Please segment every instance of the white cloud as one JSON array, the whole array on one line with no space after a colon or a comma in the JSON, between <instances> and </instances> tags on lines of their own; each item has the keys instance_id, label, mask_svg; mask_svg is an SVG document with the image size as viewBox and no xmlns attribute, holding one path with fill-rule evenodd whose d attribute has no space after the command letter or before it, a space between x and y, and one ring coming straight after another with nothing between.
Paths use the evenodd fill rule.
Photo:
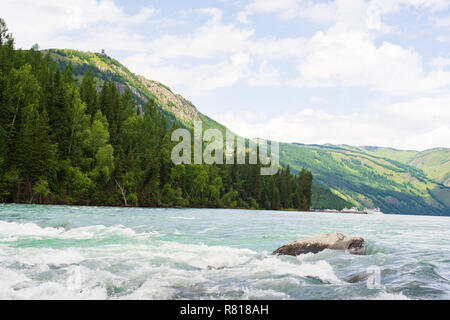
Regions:
<instances>
[{"instance_id":1,"label":"white cloud","mask_svg":"<svg viewBox=\"0 0 450 320\"><path fill-rule=\"evenodd\" d=\"M141 24L147 22L151 16L153 16L159 11L153 8L144 7L135 15L128 18L129 23Z\"/></svg>"},{"instance_id":2,"label":"white cloud","mask_svg":"<svg viewBox=\"0 0 450 320\"><path fill-rule=\"evenodd\" d=\"M448 8L450 5L450 1L446 0L337 0L317 3L316 1L308 0L254 0L236 15L239 21L247 24L251 23L251 16L258 14L267 14L271 13L275 14L281 19L287 20L297 18L306 19L316 23L325 24L334 23L339 20L343 21L346 19L339 19L339 13L347 14L347 18L351 18L352 13L357 13L363 9L366 16L363 22L369 28L377 31L386 32L391 31L392 28L383 24L381 20L383 15L388 13L399 12L402 8L407 6L415 8L429 10L432 14ZM353 19L346 20L353 22Z\"/></svg>"},{"instance_id":3,"label":"white cloud","mask_svg":"<svg viewBox=\"0 0 450 320\"><path fill-rule=\"evenodd\" d=\"M181 68L176 66L158 65L153 65L149 64L146 55L133 55L126 59L126 64L133 66L141 66L139 70L150 78L157 79L161 82L172 86L187 87L188 95L191 96L203 95L212 90L219 88L232 86L241 79L248 73L249 56L242 53L238 53L231 56L230 58L214 64L198 64L191 67Z\"/></svg>"},{"instance_id":4,"label":"white cloud","mask_svg":"<svg viewBox=\"0 0 450 320\"><path fill-rule=\"evenodd\" d=\"M450 58L445 58L440 56L436 58L429 64L433 67L439 68L442 69L446 67L450 66Z\"/></svg>"},{"instance_id":5,"label":"white cloud","mask_svg":"<svg viewBox=\"0 0 450 320\"><path fill-rule=\"evenodd\" d=\"M254 138L258 137L287 142L297 142L311 144L323 144L327 143L338 144L387 146L402 149L422 150L433 147L450 147L450 107L450 96L440 98L411 100L397 104L379 105L375 108L369 110L347 114L337 114L318 109L305 109L293 114L284 114L271 118L262 113L234 113L229 111L223 114L216 115L214 118L227 126L234 132L245 137Z\"/></svg>"},{"instance_id":6,"label":"white cloud","mask_svg":"<svg viewBox=\"0 0 450 320\"><path fill-rule=\"evenodd\" d=\"M448 146L450 98L447 94L450 84L450 58L442 56L426 61L414 47L405 47L384 38L385 34L397 29L397 25L388 25L385 20L388 14L401 13L404 8L413 8L431 16L429 20L439 27L450 27L449 19L440 12L450 6L449 0L338 0L319 3L311 0L254 0L233 15L246 25L225 22L227 15L217 8L194 9L184 12L182 30L164 34L163 24L157 24L159 32L146 32L156 26L153 17L160 11L146 6L136 13L130 14L112 0L69 0L62 2L46 0L1 0L0 15L5 18L20 47L26 48L37 42L44 48L53 47L97 51L102 48L119 51L128 56L123 61L132 71L174 87L190 99L207 94L216 89L235 86L239 84L251 86L294 86L300 88L329 88L352 87L359 95L358 87L367 88L376 92L388 102L391 96L401 97L405 102L394 104L378 104L370 110L361 107L360 111L349 114L340 114L329 111L335 104L325 96L326 91L316 92L310 100L312 106L329 110L304 109L294 114L282 114L272 119L261 113L228 114L217 117L235 131L249 137L258 136L272 138L264 132L278 136L280 140L313 143L328 143L369 144L421 149L430 146ZM308 38L295 35L295 29L289 30L290 37L281 37L275 32L262 34L250 21L258 14L272 14L284 24L285 20L302 19L317 23L313 35ZM191 22L194 15L205 15L208 21L195 27ZM179 13L166 18L172 26L180 26ZM437 40L450 42L450 37L444 34Z\"/></svg>"},{"instance_id":7,"label":"white cloud","mask_svg":"<svg viewBox=\"0 0 450 320\"><path fill-rule=\"evenodd\" d=\"M210 19L209 24L216 24L220 22L221 21L223 12L220 10L216 8L199 8L201 9L197 9L196 11L202 14L209 15L211 16L211 21Z\"/></svg>"},{"instance_id":8,"label":"white cloud","mask_svg":"<svg viewBox=\"0 0 450 320\"><path fill-rule=\"evenodd\" d=\"M132 31L126 24L146 22L155 13L156 9L144 8L135 15L128 15L111 0L94 1L88 0L70 1L63 4L40 0L24 2L6 0L2 5L2 12L7 12L6 16L14 17L14 12L30 12L21 8L25 6L32 7L35 14L29 19L43 19L50 22L38 26L30 33L28 28L22 30L30 46L38 39L41 47L65 47L96 51L101 48L133 52L125 61L131 70L160 81L168 81L168 85L182 85L180 79L189 79L184 85L188 87L187 93L203 94L218 87L231 86L242 80L251 86L288 84L300 87L363 86L391 95L409 95L442 89L450 83L450 76L444 70L435 70L427 74L423 72L421 57L411 49L385 42L377 46L370 30L385 30L389 29L380 20L381 14L397 10L405 1L390 2L383 0L372 0L369 4L362 0L339 0L319 4L308 1L287 0L279 1L258 0L245 7L250 13L277 12L286 18L298 13L326 17L328 10L336 21L328 30L316 32L312 38L286 38L264 37L255 40L255 29L246 27L222 23L223 12L216 8L197 9L189 13L206 15L210 17L206 23L187 35L167 34L152 39ZM282 79L274 61L288 59L299 67L297 79L287 81ZM412 5L438 9L442 4L438 1L414 1ZM73 36L62 31L79 28L84 40L74 43ZM248 58L245 63L231 63L230 57L244 55ZM199 60L190 65L179 63L179 58L194 58ZM12 31L24 25L13 18ZM327 6L327 10L321 12L319 6ZM104 25L97 22L110 22L114 24ZM224 66L235 68L226 72ZM95 24L95 29L86 27ZM37 31L45 36L36 36ZM194 72L207 72L200 75ZM23 39L18 34L16 39Z\"/></svg>"},{"instance_id":9,"label":"white cloud","mask_svg":"<svg viewBox=\"0 0 450 320\"><path fill-rule=\"evenodd\" d=\"M279 0L275 1L269 0L255 0L247 5L242 11L238 13L237 17L239 21L246 24L251 23L250 17L255 14L276 13L279 18L287 20L299 17L305 18L318 23L331 23L335 21L335 3L315 3L311 1L293 0Z\"/></svg>"},{"instance_id":10,"label":"white cloud","mask_svg":"<svg viewBox=\"0 0 450 320\"><path fill-rule=\"evenodd\" d=\"M397 0L402 4L407 5L411 5L420 8L424 8L428 9L432 12L437 12L446 9L450 6L450 2L447 0ZM387 1L389 0L385 0L383 1Z\"/></svg>"},{"instance_id":11,"label":"white cloud","mask_svg":"<svg viewBox=\"0 0 450 320\"><path fill-rule=\"evenodd\" d=\"M379 35L373 32L387 32L393 28L382 23L381 18L383 13L396 11L403 5L425 6L429 8L441 8L441 1L420 1L406 2L402 0L395 2L387 2L383 0L375 0L368 2L361 0L336 0L336 23L325 31L318 31L304 44L303 55L298 64L298 77L288 83L300 87L365 87L391 96L405 96L434 93L444 89L450 85L450 73L438 68L425 72L420 55L411 48L405 48L399 45L384 41L380 44L376 44Z\"/></svg>"},{"instance_id":12,"label":"white cloud","mask_svg":"<svg viewBox=\"0 0 450 320\"><path fill-rule=\"evenodd\" d=\"M329 100L321 97L313 97L310 99L311 103L315 104L319 104L323 105L324 104L328 104Z\"/></svg>"},{"instance_id":13,"label":"white cloud","mask_svg":"<svg viewBox=\"0 0 450 320\"><path fill-rule=\"evenodd\" d=\"M275 86L280 84L280 78L279 80L280 75L278 69L274 68L274 67L269 65L267 61L264 61L260 64L258 72L252 72L248 75L247 79L247 83L251 86Z\"/></svg>"},{"instance_id":14,"label":"white cloud","mask_svg":"<svg viewBox=\"0 0 450 320\"><path fill-rule=\"evenodd\" d=\"M94 25L104 24L108 24L111 28L125 32L124 26L131 24L138 24L146 22L149 18L157 12L154 8L143 7L136 15L127 14L122 8L117 6L113 0L69 0L61 1L39 0L2 0L0 4L0 13L7 23L16 40L19 47L29 48L33 44L37 42L42 46L47 47L51 44L60 44L55 40L64 39L65 32L77 30L89 31ZM102 25L98 26L102 30Z\"/></svg>"},{"instance_id":15,"label":"white cloud","mask_svg":"<svg viewBox=\"0 0 450 320\"><path fill-rule=\"evenodd\" d=\"M325 32L318 32L311 39L307 45L307 55L298 66L299 76L291 84L301 87L332 87L336 86L355 87L361 86L371 88L389 95L413 95L427 93L431 93L450 85L450 73L439 70L434 70L426 74L423 69L420 56L414 51L385 41L381 45L376 46L372 37L369 33L362 31L350 31L344 32L337 28L333 27Z\"/></svg>"},{"instance_id":16,"label":"white cloud","mask_svg":"<svg viewBox=\"0 0 450 320\"><path fill-rule=\"evenodd\" d=\"M189 95L203 95L214 89L231 86L241 80L252 86L262 86L277 85L281 83L279 70L270 61L286 58L296 58L302 55L306 40L302 38L264 38L253 40L254 30L250 28L240 28L231 24L225 24L221 21L222 11L209 8L195 11L201 14L212 16L206 23L187 35L166 35L146 42L142 52L133 54L125 59L125 64L131 69L149 78L156 79L171 86L186 88L185 93ZM187 59L195 58L197 63L181 65L172 61L180 58Z\"/></svg>"}]
</instances>

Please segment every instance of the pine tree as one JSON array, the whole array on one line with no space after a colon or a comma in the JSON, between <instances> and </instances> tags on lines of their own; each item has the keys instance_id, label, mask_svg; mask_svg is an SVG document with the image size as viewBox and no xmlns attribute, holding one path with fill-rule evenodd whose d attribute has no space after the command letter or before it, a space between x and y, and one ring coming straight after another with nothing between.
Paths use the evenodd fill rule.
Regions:
<instances>
[{"instance_id":1,"label":"pine tree","mask_svg":"<svg viewBox=\"0 0 450 320\"><path fill-rule=\"evenodd\" d=\"M75 67L77 79L81 70L86 71L78 88L73 66L67 65L62 74L49 53L44 56L35 45L31 50L14 50L14 40L7 30L6 24L0 20L0 200L21 202L58 203L159 206L182 206L277 209L294 207L300 210L308 210L311 205L312 173L304 168L296 178L287 167L274 176L260 176L261 165L173 165L169 154L175 144L170 140L171 133L177 126L168 127L168 123L156 100L152 99L146 104L144 116L139 112L131 89L126 89L120 94L115 82L105 82L99 95L94 73L79 66Z\"/></svg>"},{"instance_id":2,"label":"pine tree","mask_svg":"<svg viewBox=\"0 0 450 320\"><path fill-rule=\"evenodd\" d=\"M2 128L4 127L0 126L0 180L2 180L5 170L6 166L7 148L7 144L6 137L7 139L6 131Z\"/></svg>"},{"instance_id":3,"label":"pine tree","mask_svg":"<svg viewBox=\"0 0 450 320\"><path fill-rule=\"evenodd\" d=\"M49 178L54 178L54 170L56 163L56 145L52 143L50 132L49 120L48 115L45 109L39 114L37 124L36 131L34 136L32 149L33 151L32 158L35 168L34 177L46 180Z\"/></svg>"},{"instance_id":4,"label":"pine tree","mask_svg":"<svg viewBox=\"0 0 450 320\"><path fill-rule=\"evenodd\" d=\"M93 117L98 109L98 99L97 94L96 83L92 69L89 68L83 77L80 87L80 94L82 101L86 104L87 108L87 113Z\"/></svg>"},{"instance_id":5,"label":"pine tree","mask_svg":"<svg viewBox=\"0 0 450 320\"><path fill-rule=\"evenodd\" d=\"M274 186L272 197L272 205L271 209L274 210L279 210L281 206L281 203L280 194L279 190L277 186Z\"/></svg>"}]
</instances>

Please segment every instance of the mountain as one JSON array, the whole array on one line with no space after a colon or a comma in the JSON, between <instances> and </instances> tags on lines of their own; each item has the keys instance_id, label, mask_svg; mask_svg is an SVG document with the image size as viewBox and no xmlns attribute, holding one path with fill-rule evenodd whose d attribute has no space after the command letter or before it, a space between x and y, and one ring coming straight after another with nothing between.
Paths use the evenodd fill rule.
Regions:
<instances>
[{"instance_id":1,"label":"mountain","mask_svg":"<svg viewBox=\"0 0 450 320\"><path fill-rule=\"evenodd\" d=\"M408 164L424 171L427 175L429 177L436 181L441 183L450 188L450 149L440 148L436 148L418 153Z\"/></svg>"},{"instance_id":2,"label":"mountain","mask_svg":"<svg viewBox=\"0 0 450 320\"><path fill-rule=\"evenodd\" d=\"M155 100L158 108L171 121L177 122L184 127L193 128L193 121L202 121L204 129L213 128L217 128L223 132L227 129L217 122L199 112L193 104L178 94L173 93L170 88L156 81L147 79L142 76L135 75L119 62L105 54L65 49L51 49L43 52L49 52L51 58L58 63L62 70L68 65L72 66L76 79L80 82L84 74L89 68L93 71L96 78L99 90L103 81L114 81L118 87L121 94L127 87L130 88L141 110L145 112L145 104L151 99Z\"/></svg>"},{"instance_id":3,"label":"mountain","mask_svg":"<svg viewBox=\"0 0 450 320\"><path fill-rule=\"evenodd\" d=\"M422 170L429 178L450 188L450 149L446 148L436 148L423 151L422 152L409 150L400 150L392 148L367 146L362 147L340 146L344 148L346 147L354 150L358 150L372 155L379 156L393 160L395 160Z\"/></svg>"},{"instance_id":4,"label":"mountain","mask_svg":"<svg viewBox=\"0 0 450 320\"><path fill-rule=\"evenodd\" d=\"M346 149L358 151L366 153L372 155L389 159L397 161L406 164L413 160L415 156L420 152L412 150L401 150L393 148L384 147L370 146L366 146L356 147L345 145L339 145L339 147Z\"/></svg>"},{"instance_id":5,"label":"mountain","mask_svg":"<svg viewBox=\"0 0 450 320\"><path fill-rule=\"evenodd\" d=\"M347 148L354 150L358 150L369 154L386 158L400 162L422 170L429 178L450 188L450 149L446 148L435 148L423 151L422 152L409 150L400 150L392 148L367 146L361 147L341 146L339 147Z\"/></svg>"},{"instance_id":6,"label":"mountain","mask_svg":"<svg viewBox=\"0 0 450 320\"><path fill-rule=\"evenodd\" d=\"M315 208L342 208L346 206L371 207L379 207L385 212L390 213L450 215L450 157L448 149L435 149L422 152L398 150L393 148L316 145L291 144L281 143L280 148L280 162L284 167L289 165L295 173L305 167L312 171L314 178L313 196L312 203ZM216 128L224 132L227 128L198 111L193 104L181 96L172 92L170 88L156 81L135 75L117 61L104 54L69 50L52 49L48 51L52 59L58 63L61 69L70 64L79 82L88 68L92 69L100 87L102 81L114 81L121 92L127 87L131 89L140 109L145 112L145 104L149 99L153 99L162 113L170 120L191 129L194 121L202 120L204 129Z\"/></svg>"},{"instance_id":7,"label":"mountain","mask_svg":"<svg viewBox=\"0 0 450 320\"><path fill-rule=\"evenodd\" d=\"M425 152L405 151L385 148L363 147L324 145L280 144L280 164L285 165L290 165L295 171L304 166L308 167L312 172L316 181L329 187L333 193L361 208L368 207L380 207L384 212L395 213L422 214L450 214L450 188L442 183L442 173L441 168L448 164L448 153L432 151ZM433 177L439 177L438 181ZM429 175L434 172L434 176Z\"/></svg>"}]
</instances>

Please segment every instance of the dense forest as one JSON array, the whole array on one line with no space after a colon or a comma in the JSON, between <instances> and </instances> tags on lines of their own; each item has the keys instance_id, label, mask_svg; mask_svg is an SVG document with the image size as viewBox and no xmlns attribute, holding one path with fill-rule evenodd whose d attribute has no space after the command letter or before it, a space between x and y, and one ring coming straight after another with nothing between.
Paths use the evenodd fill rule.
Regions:
<instances>
[{"instance_id":1,"label":"dense forest","mask_svg":"<svg viewBox=\"0 0 450 320\"><path fill-rule=\"evenodd\" d=\"M145 108L145 115L140 112L130 89L120 93L115 82L96 83L92 70L86 70L80 85L76 82L70 64L62 71L49 55L41 53L36 46L29 50L15 50L13 37L9 34L5 22L0 19L0 202L65 204L182 207L211 207L310 210L312 199L312 173L304 168L295 176L288 167L280 169L275 176L260 176L260 165L173 165L170 155L175 143L171 141L171 132L178 127L157 110L155 101L150 100Z\"/></svg>"}]
</instances>

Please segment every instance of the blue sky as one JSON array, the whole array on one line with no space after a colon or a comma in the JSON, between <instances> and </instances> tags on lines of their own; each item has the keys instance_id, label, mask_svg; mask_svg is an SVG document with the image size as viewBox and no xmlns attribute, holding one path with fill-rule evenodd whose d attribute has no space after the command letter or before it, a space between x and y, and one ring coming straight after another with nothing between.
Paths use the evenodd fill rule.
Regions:
<instances>
[{"instance_id":1,"label":"blue sky","mask_svg":"<svg viewBox=\"0 0 450 320\"><path fill-rule=\"evenodd\" d=\"M450 0L271 0L173 1L71 0L58 2L47 0L1 0L0 13L14 34L18 47L29 48L36 42L43 48L69 48L97 52L104 48L110 56L117 59L135 73L162 82L194 103L200 111L223 123L239 134L249 137L264 137L290 142L372 145L421 150L434 147L450 147Z\"/></svg>"}]
</instances>

